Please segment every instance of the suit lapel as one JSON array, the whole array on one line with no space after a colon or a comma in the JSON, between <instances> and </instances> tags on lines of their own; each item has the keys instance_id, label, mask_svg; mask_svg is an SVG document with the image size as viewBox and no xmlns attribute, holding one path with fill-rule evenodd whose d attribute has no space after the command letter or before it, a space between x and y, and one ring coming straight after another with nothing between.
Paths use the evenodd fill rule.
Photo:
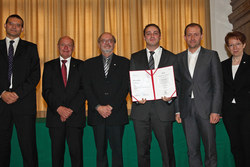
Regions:
<instances>
[{"instance_id":1,"label":"suit lapel","mask_svg":"<svg viewBox=\"0 0 250 167\"><path fill-rule=\"evenodd\" d=\"M245 75L240 75L243 73L248 70L246 69L249 68L249 62L247 58L247 55L244 54L242 58L239 66L237 71L236 72L234 79L234 80L238 80L239 78L240 77Z\"/></svg>"},{"instance_id":2,"label":"suit lapel","mask_svg":"<svg viewBox=\"0 0 250 167\"><path fill-rule=\"evenodd\" d=\"M186 68L185 72L186 70L190 79L191 79L191 76L189 71L188 62L188 51L187 50L183 53L182 62L183 63L185 70Z\"/></svg>"},{"instance_id":3,"label":"suit lapel","mask_svg":"<svg viewBox=\"0 0 250 167\"><path fill-rule=\"evenodd\" d=\"M2 55L5 61L6 60L8 62L7 48L6 44L6 40L4 39L5 40L0 40L0 55Z\"/></svg>"},{"instance_id":4,"label":"suit lapel","mask_svg":"<svg viewBox=\"0 0 250 167\"><path fill-rule=\"evenodd\" d=\"M225 69L226 67L226 74L223 75L228 75L223 77L227 77L229 79L230 79L231 82L233 82L232 69L232 57L227 61L225 67L226 65Z\"/></svg>"},{"instance_id":5,"label":"suit lapel","mask_svg":"<svg viewBox=\"0 0 250 167\"><path fill-rule=\"evenodd\" d=\"M237 71L236 72L234 80L237 80L239 76L243 76L240 74L243 73L247 70L244 68L248 68L246 67L250 65L247 63L249 63L245 54L244 54L240 63Z\"/></svg>"},{"instance_id":6,"label":"suit lapel","mask_svg":"<svg viewBox=\"0 0 250 167\"><path fill-rule=\"evenodd\" d=\"M20 55L21 55L22 51L23 53L24 46L24 42L21 38L18 43L14 57L14 62L16 58Z\"/></svg>"},{"instance_id":7,"label":"suit lapel","mask_svg":"<svg viewBox=\"0 0 250 167\"><path fill-rule=\"evenodd\" d=\"M117 60L117 55L113 54L113 55L110 66L109 70L108 75L107 77L112 76L112 75L116 70L119 66L119 62L117 61L118 59Z\"/></svg>"},{"instance_id":8,"label":"suit lapel","mask_svg":"<svg viewBox=\"0 0 250 167\"><path fill-rule=\"evenodd\" d=\"M108 74L107 78L111 76L112 76L112 74L116 68L117 65L116 56L117 55L113 54L112 59L110 63L109 70L108 69Z\"/></svg>"},{"instance_id":9,"label":"suit lapel","mask_svg":"<svg viewBox=\"0 0 250 167\"><path fill-rule=\"evenodd\" d=\"M167 63L165 62L167 62L169 57L168 56L166 53L164 48L162 48L162 52L158 67L156 68L160 68L166 66Z\"/></svg>"},{"instance_id":10,"label":"suit lapel","mask_svg":"<svg viewBox=\"0 0 250 167\"><path fill-rule=\"evenodd\" d=\"M62 76L61 67L60 62L60 58L57 58L55 64L56 62L55 68L54 68L56 76L58 76L58 81L60 86L64 88L65 88Z\"/></svg>"},{"instance_id":11,"label":"suit lapel","mask_svg":"<svg viewBox=\"0 0 250 167\"><path fill-rule=\"evenodd\" d=\"M97 64L95 68L94 69L96 70L97 74L101 76L103 78L105 78L104 69L103 58L102 54L98 56L97 59Z\"/></svg>"},{"instance_id":12,"label":"suit lapel","mask_svg":"<svg viewBox=\"0 0 250 167\"><path fill-rule=\"evenodd\" d=\"M73 80L75 73L77 67L76 60L72 57L70 62L69 73L67 83L66 88L70 85L72 81L75 81Z\"/></svg>"},{"instance_id":13,"label":"suit lapel","mask_svg":"<svg viewBox=\"0 0 250 167\"><path fill-rule=\"evenodd\" d=\"M198 55L194 70L193 77L194 78L198 75L199 69L200 68L201 68L203 63L201 63L205 60L203 59L206 59L206 56L204 56L204 49L201 47L200 51Z\"/></svg>"},{"instance_id":14,"label":"suit lapel","mask_svg":"<svg viewBox=\"0 0 250 167\"><path fill-rule=\"evenodd\" d=\"M142 64L146 65L145 66L145 69L149 70L149 66L148 61L146 49L145 49L141 52L142 54L141 53Z\"/></svg>"}]
</instances>

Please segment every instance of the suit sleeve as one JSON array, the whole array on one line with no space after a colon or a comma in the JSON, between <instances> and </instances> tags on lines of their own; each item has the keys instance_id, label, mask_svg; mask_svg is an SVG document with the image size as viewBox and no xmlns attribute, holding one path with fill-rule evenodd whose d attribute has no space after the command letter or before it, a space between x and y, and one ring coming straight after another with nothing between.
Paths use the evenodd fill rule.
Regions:
<instances>
[{"instance_id":1,"label":"suit sleeve","mask_svg":"<svg viewBox=\"0 0 250 167\"><path fill-rule=\"evenodd\" d=\"M25 98L25 96L29 94L31 92L35 90L38 83L40 79L40 62L37 47L36 45L30 47L31 61L31 68L29 72L29 74L26 78L25 81L16 88L15 87L15 92L16 92L20 99Z\"/></svg>"},{"instance_id":2,"label":"suit sleeve","mask_svg":"<svg viewBox=\"0 0 250 167\"><path fill-rule=\"evenodd\" d=\"M213 87L213 91L212 108L212 113L216 113L221 114L222 99L223 93L223 80L222 69L219 57L217 52L214 52L213 57L212 55L211 68L211 76Z\"/></svg>"},{"instance_id":3,"label":"suit sleeve","mask_svg":"<svg viewBox=\"0 0 250 167\"><path fill-rule=\"evenodd\" d=\"M179 109L179 103L178 96L180 88L180 74L179 70L178 59L177 55L174 56L176 56L176 60L174 64L173 63L174 71L175 81L176 87L176 91L177 97L173 99L175 102L175 113L179 113L180 112Z\"/></svg>"},{"instance_id":4,"label":"suit sleeve","mask_svg":"<svg viewBox=\"0 0 250 167\"><path fill-rule=\"evenodd\" d=\"M42 81L43 81L42 86L42 93L43 97L47 104L49 108L51 108L52 111L56 112L58 107L62 105L63 99L54 93L53 92L53 87L52 83L53 79L52 78L54 77L53 74L50 64L45 63L44 66L43 78Z\"/></svg>"},{"instance_id":5,"label":"suit sleeve","mask_svg":"<svg viewBox=\"0 0 250 167\"><path fill-rule=\"evenodd\" d=\"M130 71L136 70L136 67L135 62L133 57L135 56L131 55L130 66Z\"/></svg>"}]
</instances>

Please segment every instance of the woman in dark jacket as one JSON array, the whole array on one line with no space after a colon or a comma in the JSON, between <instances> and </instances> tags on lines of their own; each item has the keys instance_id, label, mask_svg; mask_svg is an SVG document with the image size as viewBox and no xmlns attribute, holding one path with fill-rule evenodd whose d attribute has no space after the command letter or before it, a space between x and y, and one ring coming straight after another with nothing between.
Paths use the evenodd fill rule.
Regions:
<instances>
[{"instance_id":1,"label":"woman in dark jacket","mask_svg":"<svg viewBox=\"0 0 250 167\"><path fill-rule=\"evenodd\" d=\"M222 62L224 85L223 108L222 113L224 123L230 139L231 145L231 151L234 157L235 161L236 167L250 167L250 56L243 52L246 45L246 37L243 33L236 31L227 34L225 38L226 45L228 49L232 56L226 60Z\"/></svg>"}]
</instances>

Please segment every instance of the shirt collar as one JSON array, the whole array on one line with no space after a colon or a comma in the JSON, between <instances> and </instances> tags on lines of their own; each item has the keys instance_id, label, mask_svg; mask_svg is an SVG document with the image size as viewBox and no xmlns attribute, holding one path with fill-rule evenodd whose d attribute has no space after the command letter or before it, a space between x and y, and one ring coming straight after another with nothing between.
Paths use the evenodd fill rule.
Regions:
<instances>
[{"instance_id":1,"label":"shirt collar","mask_svg":"<svg viewBox=\"0 0 250 167\"><path fill-rule=\"evenodd\" d=\"M110 55L107 57L106 57L102 55L103 61L104 63L108 57L109 59L110 57L110 61L111 60L113 56L113 53L110 54L112 55Z\"/></svg>"},{"instance_id":2,"label":"shirt collar","mask_svg":"<svg viewBox=\"0 0 250 167\"><path fill-rule=\"evenodd\" d=\"M190 52L188 48L188 55L198 55L201 49L201 46L193 53Z\"/></svg>"},{"instance_id":3,"label":"shirt collar","mask_svg":"<svg viewBox=\"0 0 250 167\"><path fill-rule=\"evenodd\" d=\"M162 48L160 46L154 50L155 53L160 52L158 51ZM150 54L150 51L147 47L146 50L147 54L151 55Z\"/></svg>"},{"instance_id":4,"label":"shirt collar","mask_svg":"<svg viewBox=\"0 0 250 167\"><path fill-rule=\"evenodd\" d=\"M11 39L8 37L6 37L6 42L8 45L11 40L15 41L14 44L18 44L18 43L20 39L20 37L14 38L16 39Z\"/></svg>"},{"instance_id":5,"label":"shirt collar","mask_svg":"<svg viewBox=\"0 0 250 167\"><path fill-rule=\"evenodd\" d=\"M71 61L71 55L69 58L65 59L61 56L60 57L60 62L63 60L67 60L67 63Z\"/></svg>"}]
</instances>

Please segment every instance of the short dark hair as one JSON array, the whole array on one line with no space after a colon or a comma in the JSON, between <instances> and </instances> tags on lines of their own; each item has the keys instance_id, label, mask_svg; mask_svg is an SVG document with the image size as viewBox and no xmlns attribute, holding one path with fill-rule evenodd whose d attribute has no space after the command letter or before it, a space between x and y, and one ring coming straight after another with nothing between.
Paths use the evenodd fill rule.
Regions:
<instances>
[{"instance_id":1,"label":"short dark hair","mask_svg":"<svg viewBox=\"0 0 250 167\"><path fill-rule=\"evenodd\" d=\"M234 39L239 40L243 43L241 44L245 44L246 42L246 38L245 34L242 33L238 31L232 31L234 32L230 32L226 35L225 40L226 45L229 46L229 39L233 38Z\"/></svg>"},{"instance_id":2,"label":"short dark hair","mask_svg":"<svg viewBox=\"0 0 250 167\"><path fill-rule=\"evenodd\" d=\"M101 38L103 34L110 34L111 35L114 42L115 43L116 43L116 39L113 34L112 34L108 32L103 32L98 38L97 42L98 41L99 44L101 42Z\"/></svg>"},{"instance_id":3,"label":"short dark hair","mask_svg":"<svg viewBox=\"0 0 250 167\"><path fill-rule=\"evenodd\" d=\"M203 32L203 30L200 24L195 23L192 23L188 24L185 28L184 33L186 37L186 32L188 27L195 27L196 26L200 28L200 32L202 36Z\"/></svg>"},{"instance_id":4,"label":"short dark hair","mask_svg":"<svg viewBox=\"0 0 250 167\"><path fill-rule=\"evenodd\" d=\"M5 24L7 24L10 18L16 18L21 20L22 22L21 26L23 27L24 23L23 19L18 15L17 14L13 14L9 16L6 20Z\"/></svg>"},{"instance_id":5,"label":"short dark hair","mask_svg":"<svg viewBox=\"0 0 250 167\"><path fill-rule=\"evenodd\" d=\"M158 25L152 23L147 25L146 25L143 31L144 32L144 36L145 36L146 30L148 27L152 26L157 28L159 32L160 36L161 35L161 31Z\"/></svg>"}]
</instances>

